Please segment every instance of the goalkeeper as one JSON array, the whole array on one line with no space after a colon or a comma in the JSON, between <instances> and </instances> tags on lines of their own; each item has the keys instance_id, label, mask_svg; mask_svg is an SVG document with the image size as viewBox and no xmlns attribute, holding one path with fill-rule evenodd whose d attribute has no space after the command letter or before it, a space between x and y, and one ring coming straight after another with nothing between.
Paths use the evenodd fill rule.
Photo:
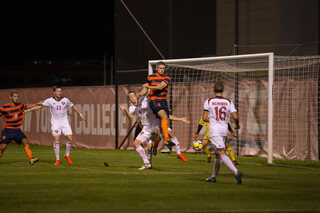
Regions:
<instances>
[{"instance_id":1,"label":"goalkeeper","mask_svg":"<svg viewBox=\"0 0 320 213\"><path fill-rule=\"evenodd\" d=\"M199 122L198 128L195 134L194 133L194 138L196 139L204 124L205 123L206 123L206 133L203 142L203 149L204 151L207 155L207 163L210 163L211 161L211 157L209 149L207 146L208 144L212 144L211 143L209 136L209 122L205 122L203 121L202 116ZM228 152L231 158L234 165L238 165L237 159L236 161L232 148L229 146L226 138L225 144ZM228 129L234 137L238 137L236 133L234 132L228 122Z\"/></svg>"}]
</instances>

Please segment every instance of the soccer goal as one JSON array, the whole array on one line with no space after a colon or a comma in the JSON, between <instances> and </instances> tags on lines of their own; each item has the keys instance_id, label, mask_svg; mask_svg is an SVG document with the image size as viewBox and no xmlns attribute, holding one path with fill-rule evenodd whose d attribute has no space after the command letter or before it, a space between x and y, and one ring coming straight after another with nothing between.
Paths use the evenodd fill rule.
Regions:
<instances>
[{"instance_id":1,"label":"soccer goal","mask_svg":"<svg viewBox=\"0 0 320 213\"><path fill-rule=\"evenodd\" d=\"M213 87L214 82L222 81L225 87L223 96L233 101L239 113L241 129L237 130L239 138L232 138L231 133L228 137L229 144L233 147L234 152L241 156L253 156L268 157L268 163L273 163L273 159L319 160L319 139L318 135L319 125L319 98L318 93L320 56L290 57L276 56L272 53L253 54L232 56L161 60L167 64L166 74L172 78L167 99L173 115L181 117L188 116L192 123L188 125L177 122L172 122L172 127L180 142L183 151L192 151L192 137L197 129L200 120L204 102L208 98L214 96ZM155 65L159 60L153 60L148 63L149 74L154 73ZM200 137L205 134L205 126L200 133ZM228 122L233 126L233 119Z\"/></svg>"}]
</instances>

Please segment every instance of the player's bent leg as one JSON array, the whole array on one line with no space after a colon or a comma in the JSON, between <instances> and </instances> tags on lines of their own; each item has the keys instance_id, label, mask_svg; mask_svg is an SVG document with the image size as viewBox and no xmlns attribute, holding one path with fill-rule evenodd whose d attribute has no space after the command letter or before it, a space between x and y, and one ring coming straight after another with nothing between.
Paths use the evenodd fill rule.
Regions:
<instances>
[{"instance_id":1,"label":"player's bent leg","mask_svg":"<svg viewBox=\"0 0 320 213\"><path fill-rule=\"evenodd\" d=\"M176 152L177 156L177 158L183 160L181 161L187 162L188 160L181 152L179 142L177 138L176 137L172 137L174 138L171 138L172 143L176 144L175 145L174 148ZM173 133L172 135L174 135Z\"/></svg>"},{"instance_id":2,"label":"player's bent leg","mask_svg":"<svg viewBox=\"0 0 320 213\"><path fill-rule=\"evenodd\" d=\"M230 145L229 147L229 144L226 142L225 146L226 145L227 152L228 150L229 156L230 156L232 161L234 165L238 165L238 163L235 157L232 149Z\"/></svg>"},{"instance_id":3,"label":"player's bent leg","mask_svg":"<svg viewBox=\"0 0 320 213\"><path fill-rule=\"evenodd\" d=\"M31 149L29 145L29 142L27 138L23 138L22 140L21 138L21 143L24 144L24 148L29 160L29 164L32 165L33 165L39 161L39 158L35 157L37 158L33 158L32 156L32 152Z\"/></svg>"},{"instance_id":4,"label":"player's bent leg","mask_svg":"<svg viewBox=\"0 0 320 213\"><path fill-rule=\"evenodd\" d=\"M153 150L152 148L153 152L153 155L157 156L155 155L157 155L157 151L158 145L161 140L161 138L159 135L153 143Z\"/></svg>"},{"instance_id":5,"label":"player's bent leg","mask_svg":"<svg viewBox=\"0 0 320 213\"><path fill-rule=\"evenodd\" d=\"M170 139L168 133L168 117L166 111L163 109L162 109L157 113L158 115L161 119L161 128L163 132L165 141L165 145L166 144L168 143Z\"/></svg>"},{"instance_id":6,"label":"player's bent leg","mask_svg":"<svg viewBox=\"0 0 320 213\"><path fill-rule=\"evenodd\" d=\"M144 139L142 135L141 137L141 133L136 139L134 142L134 144L136 151L140 156L142 159L144 163L144 165L140 168L137 170L151 169L151 164L148 159L145 152L144 148L142 146L143 142L141 142L148 139Z\"/></svg>"}]
</instances>

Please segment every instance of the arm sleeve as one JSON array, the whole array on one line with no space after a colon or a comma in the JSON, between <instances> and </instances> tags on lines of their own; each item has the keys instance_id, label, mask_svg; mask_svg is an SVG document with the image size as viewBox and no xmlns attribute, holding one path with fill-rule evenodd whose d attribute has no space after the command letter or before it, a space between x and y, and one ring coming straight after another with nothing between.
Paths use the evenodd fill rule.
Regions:
<instances>
[{"instance_id":1,"label":"arm sleeve","mask_svg":"<svg viewBox=\"0 0 320 213\"><path fill-rule=\"evenodd\" d=\"M130 114L134 115L135 114L134 111L135 113L135 108L137 108L133 105L132 104L129 108L129 110L128 110Z\"/></svg>"},{"instance_id":2,"label":"arm sleeve","mask_svg":"<svg viewBox=\"0 0 320 213\"><path fill-rule=\"evenodd\" d=\"M231 102L230 107L230 112L232 113L233 112L237 112L237 110L236 110L234 105L233 102Z\"/></svg>"},{"instance_id":3,"label":"arm sleeve","mask_svg":"<svg viewBox=\"0 0 320 213\"><path fill-rule=\"evenodd\" d=\"M205 111L209 111L209 103L208 99L207 99L204 104L203 109ZM201 117L201 119L202 119L202 118Z\"/></svg>"},{"instance_id":4,"label":"arm sleeve","mask_svg":"<svg viewBox=\"0 0 320 213\"><path fill-rule=\"evenodd\" d=\"M41 104L44 106L50 106L49 99L47 99Z\"/></svg>"},{"instance_id":5,"label":"arm sleeve","mask_svg":"<svg viewBox=\"0 0 320 213\"><path fill-rule=\"evenodd\" d=\"M68 103L66 103L68 107L71 107L69 108L73 107L74 104L67 98L66 97L66 102Z\"/></svg>"}]
</instances>

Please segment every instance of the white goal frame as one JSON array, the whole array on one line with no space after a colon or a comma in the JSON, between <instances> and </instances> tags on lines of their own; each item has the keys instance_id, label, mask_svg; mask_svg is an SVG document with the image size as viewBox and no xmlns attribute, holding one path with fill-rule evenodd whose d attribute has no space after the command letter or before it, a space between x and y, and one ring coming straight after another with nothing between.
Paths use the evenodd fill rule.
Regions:
<instances>
[{"instance_id":1,"label":"white goal frame","mask_svg":"<svg viewBox=\"0 0 320 213\"><path fill-rule=\"evenodd\" d=\"M273 95L274 73L274 54L275 53L272 52L268 53L251 54L241 55L225 56L217 57L213 57L191 58L179 59L157 60L149 60L148 63L148 73L149 75L154 73L153 68L153 67L157 62L161 61L165 63L176 64L182 64L186 62L190 63L195 62L195 63L200 62L211 62L219 60L232 60L237 59L260 58L268 58L268 132L267 136L268 144L268 163L271 164L273 163L273 107Z\"/></svg>"}]
</instances>

